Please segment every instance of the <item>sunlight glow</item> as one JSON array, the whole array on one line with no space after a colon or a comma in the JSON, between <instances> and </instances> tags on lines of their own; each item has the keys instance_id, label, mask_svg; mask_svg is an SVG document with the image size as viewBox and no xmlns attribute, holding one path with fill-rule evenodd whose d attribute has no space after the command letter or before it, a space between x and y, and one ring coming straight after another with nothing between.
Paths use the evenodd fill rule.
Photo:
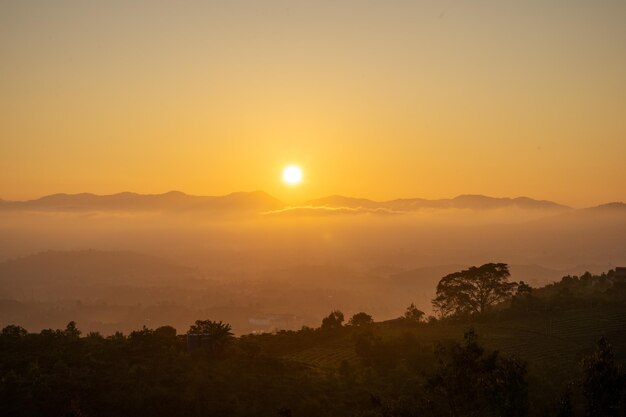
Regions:
<instances>
[{"instance_id":1,"label":"sunlight glow","mask_svg":"<svg viewBox=\"0 0 626 417\"><path fill-rule=\"evenodd\" d=\"M290 165L285 167L283 171L283 181L290 185L294 185L298 184L302 181L303 175L301 168L295 165Z\"/></svg>"}]
</instances>

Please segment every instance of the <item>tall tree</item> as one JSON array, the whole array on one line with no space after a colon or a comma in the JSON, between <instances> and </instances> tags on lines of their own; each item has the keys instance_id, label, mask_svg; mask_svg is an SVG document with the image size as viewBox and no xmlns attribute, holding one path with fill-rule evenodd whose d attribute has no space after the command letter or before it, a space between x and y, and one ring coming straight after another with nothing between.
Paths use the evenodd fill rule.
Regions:
<instances>
[{"instance_id":1,"label":"tall tree","mask_svg":"<svg viewBox=\"0 0 626 417\"><path fill-rule=\"evenodd\" d=\"M321 329L330 329L337 328L341 327L344 320L344 314L338 310L334 310L326 317L322 320Z\"/></svg>"},{"instance_id":2,"label":"tall tree","mask_svg":"<svg viewBox=\"0 0 626 417\"><path fill-rule=\"evenodd\" d=\"M508 281L510 276L508 265L503 263L489 263L478 267L474 267L447 275L441 279L437 286L436 298L432 302L435 309L443 316L458 314L482 313L491 306L504 300L512 295L517 287L517 283Z\"/></svg>"},{"instance_id":3,"label":"tall tree","mask_svg":"<svg viewBox=\"0 0 626 417\"><path fill-rule=\"evenodd\" d=\"M403 318L409 321L415 322L419 322L422 321L423 317L424 317L425 313L417 308L414 303L411 303L407 308L403 316Z\"/></svg>"},{"instance_id":4,"label":"tall tree","mask_svg":"<svg viewBox=\"0 0 626 417\"><path fill-rule=\"evenodd\" d=\"M626 405L626 376L619 365L615 364L614 354L611 346L604 337L599 340L597 347L597 351L583 361L583 375L582 388L583 394L586 400L586 416L591 417L617 417L625 414L619 414Z\"/></svg>"},{"instance_id":5,"label":"tall tree","mask_svg":"<svg viewBox=\"0 0 626 417\"><path fill-rule=\"evenodd\" d=\"M199 334L204 335L208 338L203 344L208 343L204 345L212 350L221 350L233 339L233 335L231 325L220 321L218 322L210 320L196 320L194 324L190 326L190 328L187 334Z\"/></svg>"},{"instance_id":6,"label":"tall tree","mask_svg":"<svg viewBox=\"0 0 626 417\"><path fill-rule=\"evenodd\" d=\"M373 323L373 319L372 316L364 312L360 312L353 315L348 322L349 325L356 326L365 326L369 325Z\"/></svg>"},{"instance_id":7,"label":"tall tree","mask_svg":"<svg viewBox=\"0 0 626 417\"><path fill-rule=\"evenodd\" d=\"M432 413L424 413L420 415L430 415L456 417L522 417L527 415L529 403L526 363L518 358L501 356L497 351L487 353L478 343L476 334L471 329L465 336L465 342L461 344L457 343L449 347L439 346L436 352L439 367L436 372L427 380L426 389L428 395L427 407Z\"/></svg>"},{"instance_id":8,"label":"tall tree","mask_svg":"<svg viewBox=\"0 0 626 417\"><path fill-rule=\"evenodd\" d=\"M18 339L26 336L27 334L27 330L20 326L14 325L9 325L5 327L4 327L0 333L0 336L13 339Z\"/></svg>"},{"instance_id":9,"label":"tall tree","mask_svg":"<svg viewBox=\"0 0 626 417\"><path fill-rule=\"evenodd\" d=\"M79 338L82 332L78 329L75 321L70 321L67 325L65 331L62 333L67 337L76 339Z\"/></svg>"}]
</instances>

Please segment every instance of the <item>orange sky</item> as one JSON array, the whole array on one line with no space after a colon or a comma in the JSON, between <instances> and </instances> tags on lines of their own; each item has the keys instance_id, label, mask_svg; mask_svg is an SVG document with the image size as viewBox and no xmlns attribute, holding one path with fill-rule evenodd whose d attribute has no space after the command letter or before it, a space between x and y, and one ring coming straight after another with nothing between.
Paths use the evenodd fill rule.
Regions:
<instances>
[{"instance_id":1,"label":"orange sky","mask_svg":"<svg viewBox=\"0 0 626 417\"><path fill-rule=\"evenodd\" d=\"M1 2L0 14L0 199L25 199L56 192L112 193L125 190L152 193L174 190L207 195L261 189L288 201L338 194L383 199L402 197L449 197L464 193L545 198L581 207L626 198L626 1L566 1L332 1L96 2ZM298 162L306 173L302 186L287 188L281 181L282 166Z\"/></svg>"}]
</instances>

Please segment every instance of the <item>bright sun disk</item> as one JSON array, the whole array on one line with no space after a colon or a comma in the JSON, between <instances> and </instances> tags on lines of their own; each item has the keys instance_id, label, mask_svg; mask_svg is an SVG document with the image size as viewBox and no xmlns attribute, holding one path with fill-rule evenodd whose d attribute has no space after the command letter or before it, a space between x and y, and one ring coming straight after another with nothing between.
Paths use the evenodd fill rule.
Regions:
<instances>
[{"instance_id":1,"label":"bright sun disk","mask_svg":"<svg viewBox=\"0 0 626 417\"><path fill-rule=\"evenodd\" d=\"M301 168L295 165L290 165L285 167L283 171L283 181L290 185L296 185L302 181L303 175Z\"/></svg>"}]
</instances>

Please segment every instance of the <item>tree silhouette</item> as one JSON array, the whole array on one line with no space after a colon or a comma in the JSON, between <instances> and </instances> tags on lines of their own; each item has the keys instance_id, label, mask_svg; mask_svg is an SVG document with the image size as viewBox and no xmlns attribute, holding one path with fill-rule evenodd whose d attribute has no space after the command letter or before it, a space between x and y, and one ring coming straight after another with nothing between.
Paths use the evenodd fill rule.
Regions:
<instances>
[{"instance_id":1,"label":"tree silhouette","mask_svg":"<svg viewBox=\"0 0 626 417\"><path fill-rule=\"evenodd\" d=\"M528 415L528 387L526 379L526 364L515 357L503 357L496 351L487 354L477 342L477 337L472 329L465 336L465 342L447 347L440 346L437 350L438 370L428 380L426 390L429 395L428 406L433 415L456 417L464 416L497 417L504 416L511 417Z\"/></svg>"},{"instance_id":2,"label":"tree silhouette","mask_svg":"<svg viewBox=\"0 0 626 417\"><path fill-rule=\"evenodd\" d=\"M349 325L356 326L365 326L369 325L373 323L373 319L372 316L364 312L360 312L352 316L348 322Z\"/></svg>"},{"instance_id":3,"label":"tree silhouette","mask_svg":"<svg viewBox=\"0 0 626 417\"><path fill-rule=\"evenodd\" d=\"M73 338L79 338L82 332L77 328L76 323L75 321L71 321L67 324L66 328L63 333L66 337Z\"/></svg>"},{"instance_id":4,"label":"tree silhouette","mask_svg":"<svg viewBox=\"0 0 626 417\"><path fill-rule=\"evenodd\" d=\"M208 320L196 320L195 324L191 325L187 334L203 335L207 338L202 341L203 346L215 351L223 350L226 345L233 339L233 335L231 325L220 321L219 322Z\"/></svg>"},{"instance_id":5,"label":"tree silhouette","mask_svg":"<svg viewBox=\"0 0 626 417\"><path fill-rule=\"evenodd\" d=\"M586 416L591 417L616 417L622 415L620 411L622 407L626 407L626 376L620 366L616 365L612 347L603 336L598 342L596 351L590 356L583 361L583 374L582 388L583 394L586 400Z\"/></svg>"},{"instance_id":6,"label":"tree silhouette","mask_svg":"<svg viewBox=\"0 0 626 417\"><path fill-rule=\"evenodd\" d=\"M532 292L532 287L528 284L523 281L520 281L517 286L516 292L516 296L529 296Z\"/></svg>"},{"instance_id":7,"label":"tree silhouette","mask_svg":"<svg viewBox=\"0 0 626 417\"><path fill-rule=\"evenodd\" d=\"M15 325L9 325L5 327L4 327L1 332L1 336L9 338L18 339L27 335L27 331L23 327Z\"/></svg>"},{"instance_id":8,"label":"tree silhouette","mask_svg":"<svg viewBox=\"0 0 626 417\"><path fill-rule=\"evenodd\" d=\"M414 303L411 303L407 308L403 316L404 319L414 322L420 322L423 318L425 314L424 312L418 309L417 308Z\"/></svg>"},{"instance_id":9,"label":"tree silhouette","mask_svg":"<svg viewBox=\"0 0 626 417\"><path fill-rule=\"evenodd\" d=\"M519 284L507 281L510 276L507 263L489 263L478 267L474 267L447 275L441 279L437 286L436 298L431 302L436 310L444 317L450 315L461 314L482 313L491 306L511 296Z\"/></svg>"},{"instance_id":10,"label":"tree silhouette","mask_svg":"<svg viewBox=\"0 0 626 417\"><path fill-rule=\"evenodd\" d=\"M326 317L322 320L321 329L332 329L341 327L344 320L344 314L338 310L334 310Z\"/></svg>"},{"instance_id":11,"label":"tree silhouette","mask_svg":"<svg viewBox=\"0 0 626 417\"><path fill-rule=\"evenodd\" d=\"M177 333L176 329L174 327L167 325L156 328L154 331L155 335L162 338L175 338Z\"/></svg>"}]
</instances>

